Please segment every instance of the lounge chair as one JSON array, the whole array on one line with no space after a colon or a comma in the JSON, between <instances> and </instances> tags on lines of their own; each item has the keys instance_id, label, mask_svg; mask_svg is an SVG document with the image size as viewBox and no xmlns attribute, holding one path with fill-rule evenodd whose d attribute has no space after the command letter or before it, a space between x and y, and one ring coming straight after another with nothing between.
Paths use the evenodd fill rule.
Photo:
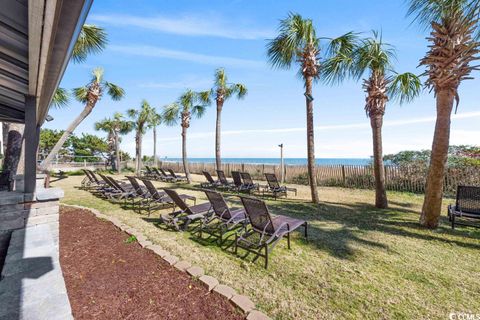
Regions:
<instances>
[{"instance_id":1,"label":"lounge chair","mask_svg":"<svg viewBox=\"0 0 480 320\"><path fill-rule=\"evenodd\" d=\"M272 217L264 201L250 197L240 197L250 222L250 228L245 228L242 233L237 233L235 241L235 253L238 253L238 247L242 248L256 255L253 261L261 257L265 258L265 268L268 268L268 255L281 238L287 236L288 246L290 250L290 233L303 225L306 239L308 235L307 232L308 223L304 220L297 219L286 216L280 215Z\"/></svg>"},{"instance_id":2,"label":"lounge chair","mask_svg":"<svg viewBox=\"0 0 480 320\"><path fill-rule=\"evenodd\" d=\"M136 197L131 198L134 211L137 204L140 213L143 206L144 207L150 203L152 199L150 194L146 188L147 187L142 187L137 180L137 178L133 176L126 176L126 177L130 182L135 191ZM137 202L134 200L139 199Z\"/></svg>"},{"instance_id":3,"label":"lounge chair","mask_svg":"<svg viewBox=\"0 0 480 320\"><path fill-rule=\"evenodd\" d=\"M232 182L227 179L225 174L223 170L216 170L217 174L218 180L223 188L230 189L234 187L235 186L233 182Z\"/></svg>"},{"instance_id":4,"label":"lounge chair","mask_svg":"<svg viewBox=\"0 0 480 320\"><path fill-rule=\"evenodd\" d=\"M169 168L169 169L166 170L170 173L170 175L173 177L178 181L187 181L187 178L186 177L181 175L177 175L173 170Z\"/></svg>"},{"instance_id":5,"label":"lounge chair","mask_svg":"<svg viewBox=\"0 0 480 320\"><path fill-rule=\"evenodd\" d=\"M242 192L249 192L254 189L254 186L252 185L246 184L243 182L241 173L237 171L232 171L231 173L232 175L234 186L235 191Z\"/></svg>"},{"instance_id":6,"label":"lounge chair","mask_svg":"<svg viewBox=\"0 0 480 320\"><path fill-rule=\"evenodd\" d=\"M126 204L127 200L137 197L136 196L136 192L133 186L125 184L120 183L111 177L105 175L99 174L112 188L104 192L104 195L108 198L112 200L124 200Z\"/></svg>"},{"instance_id":7,"label":"lounge chair","mask_svg":"<svg viewBox=\"0 0 480 320\"><path fill-rule=\"evenodd\" d=\"M240 172L240 175L244 184L248 190L253 191L251 190L255 191L259 190L259 184L253 182L250 173L244 172Z\"/></svg>"},{"instance_id":8,"label":"lounge chair","mask_svg":"<svg viewBox=\"0 0 480 320\"><path fill-rule=\"evenodd\" d=\"M155 170L161 175L162 179L163 180L167 182L176 182L176 178L169 173L167 173L163 168L159 168Z\"/></svg>"},{"instance_id":9,"label":"lounge chair","mask_svg":"<svg viewBox=\"0 0 480 320\"><path fill-rule=\"evenodd\" d=\"M173 212L169 214L165 214L160 217L164 224L177 230L178 231L185 230L192 222L205 219L208 215L212 213L211 206L212 205L208 202L192 206L188 206L182 198L178 194L175 190L171 189L163 189L166 193L173 201L179 210ZM179 222L183 222L180 227Z\"/></svg>"},{"instance_id":10,"label":"lounge chair","mask_svg":"<svg viewBox=\"0 0 480 320\"><path fill-rule=\"evenodd\" d=\"M455 228L455 224L460 225L476 227L480 227L480 225L476 224L461 222L458 222L457 219L465 219L469 222L471 222L476 219L480 219L480 186L458 186L455 205L448 205L448 216L450 220L452 228L453 230Z\"/></svg>"},{"instance_id":11,"label":"lounge chair","mask_svg":"<svg viewBox=\"0 0 480 320\"><path fill-rule=\"evenodd\" d=\"M287 192L290 191L295 193L295 197L297 194L297 189L295 188L290 188L286 186L281 186L275 174L273 173L266 173L264 174L268 184L266 187L265 185L263 191L264 195L267 192L272 194L275 199L280 196L280 197L283 196L287 197L288 196Z\"/></svg>"},{"instance_id":12,"label":"lounge chair","mask_svg":"<svg viewBox=\"0 0 480 320\"><path fill-rule=\"evenodd\" d=\"M168 196L166 192L158 190L153 184L150 180L144 179L140 179L144 184L149 192L150 196L147 203L147 207L148 215L150 216L152 210L160 208L164 208L167 206L173 206L173 210L175 211L176 203ZM196 204L196 197L184 194L180 194L179 197L184 201L191 200Z\"/></svg>"},{"instance_id":13,"label":"lounge chair","mask_svg":"<svg viewBox=\"0 0 480 320\"><path fill-rule=\"evenodd\" d=\"M204 190L205 193L212 206L214 214L210 217L202 221L202 224L199 229L199 234L201 238L203 231L219 239L219 243L221 244L225 233L245 225L248 221L244 208L229 208L221 193L210 190Z\"/></svg>"},{"instance_id":14,"label":"lounge chair","mask_svg":"<svg viewBox=\"0 0 480 320\"><path fill-rule=\"evenodd\" d=\"M201 187L204 188L215 188L221 186L221 183L218 181L214 180L210 173L207 171L203 170L202 172L207 181L208 182L205 182L201 183Z\"/></svg>"}]
</instances>

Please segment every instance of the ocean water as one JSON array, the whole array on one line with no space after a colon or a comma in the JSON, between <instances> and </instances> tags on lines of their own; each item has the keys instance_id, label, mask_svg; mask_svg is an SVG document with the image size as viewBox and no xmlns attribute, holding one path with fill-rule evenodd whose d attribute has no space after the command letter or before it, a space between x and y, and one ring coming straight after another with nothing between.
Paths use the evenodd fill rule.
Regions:
<instances>
[{"instance_id":1,"label":"ocean water","mask_svg":"<svg viewBox=\"0 0 480 320\"><path fill-rule=\"evenodd\" d=\"M320 158L316 159L317 166L318 165L368 165L371 163L371 159L367 158ZM280 164L280 158L222 158L222 163L233 163L256 164ZM307 164L307 158L285 158L284 161L286 165L302 165ZM214 163L216 158L188 158L189 162L194 163ZM172 162L176 162L183 160L180 158L165 158L161 161Z\"/></svg>"}]
</instances>

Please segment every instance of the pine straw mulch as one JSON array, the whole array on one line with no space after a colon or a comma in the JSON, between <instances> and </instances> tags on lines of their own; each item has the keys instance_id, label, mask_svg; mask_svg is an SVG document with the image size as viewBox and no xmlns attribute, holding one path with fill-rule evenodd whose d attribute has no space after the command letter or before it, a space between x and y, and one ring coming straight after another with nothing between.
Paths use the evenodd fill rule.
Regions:
<instances>
[{"instance_id":1,"label":"pine straw mulch","mask_svg":"<svg viewBox=\"0 0 480 320\"><path fill-rule=\"evenodd\" d=\"M121 231L109 222L98 219L89 211L63 206L60 211L60 259L73 314L76 319L223 319L242 319L243 317L226 299L215 293L209 293L207 289L184 273L171 266L151 251L143 248L136 242L128 243L129 235Z\"/></svg>"}]
</instances>

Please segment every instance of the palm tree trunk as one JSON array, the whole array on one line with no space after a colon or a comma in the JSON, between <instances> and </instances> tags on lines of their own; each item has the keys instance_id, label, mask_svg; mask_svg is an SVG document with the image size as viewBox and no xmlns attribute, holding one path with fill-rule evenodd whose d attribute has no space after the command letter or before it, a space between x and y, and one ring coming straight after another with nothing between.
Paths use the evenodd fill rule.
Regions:
<instances>
[{"instance_id":1,"label":"palm tree trunk","mask_svg":"<svg viewBox=\"0 0 480 320\"><path fill-rule=\"evenodd\" d=\"M141 151L142 136L140 131L138 130L136 133L135 139L136 143L136 167L135 169L137 176L140 176L142 163L141 156L142 156Z\"/></svg>"},{"instance_id":2,"label":"palm tree trunk","mask_svg":"<svg viewBox=\"0 0 480 320\"><path fill-rule=\"evenodd\" d=\"M157 137L156 126L154 126L153 129L153 144L154 142L153 149L153 163L156 168L157 166Z\"/></svg>"},{"instance_id":3,"label":"palm tree trunk","mask_svg":"<svg viewBox=\"0 0 480 320\"><path fill-rule=\"evenodd\" d=\"M222 170L221 163L221 114L223 106L223 101L221 101L217 100L217 105L216 126L216 133L215 148L216 162L216 166L217 170Z\"/></svg>"},{"instance_id":4,"label":"palm tree trunk","mask_svg":"<svg viewBox=\"0 0 480 320\"><path fill-rule=\"evenodd\" d=\"M188 166L188 162L186 145L187 139L186 140L187 132L187 128L183 126L182 127L182 158L185 175L189 184L191 183L191 178Z\"/></svg>"},{"instance_id":5,"label":"palm tree trunk","mask_svg":"<svg viewBox=\"0 0 480 320\"><path fill-rule=\"evenodd\" d=\"M377 115L372 115L370 119L372 131L373 145L373 158L375 182L375 206L378 208L387 208L388 204L385 185L385 173L383 160L382 141L382 134L383 116L379 114Z\"/></svg>"},{"instance_id":6,"label":"palm tree trunk","mask_svg":"<svg viewBox=\"0 0 480 320\"><path fill-rule=\"evenodd\" d=\"M121 167L120 154L119 139L118 132L115 132L115 148L116 160L115 158L117 168L116 168L118 173L121 173Z\"/></svg>"},{"instance_id":7,"label":"palm tree trunk","mask_svg":"<svg viewBox=\"0 0 480 320\"><path fill-rule=\"evenodd\" d=\"M447 90L440 90L436 96L436 102L437 116L431 154L430 164L427 177L424 201L420 218L420 224L428 228L436 228L438 225L441 209L443 190L443 186L449 145L451 114L453 108L454 98L454 92Z\"/></svg>"},{"instance_id":8,"label":"palm tree trunk","mask_svg":"<svg viewBox=\"0 0 480 320\"><path fill-rule=\"evenodd\" d=\"M313 103L310 99L306 98L307 127L307 154L308 166L309 182L311 191L312 203L320 203L317 190L316 169L315 159L314 144L314 124ZM306 94L312 96L312 85L313 77L307 77L305 84L306 90Z\"/></svg>"},{"instance_id":9,"label":"palm tree trunk","mask_svg":"<svg viewBox=\"0 0 480 320\"><path fill-rule=\"evenodd\" d=\"M78 117L73 121L65 131L59 140L52 149L39 168L42 170L47 170L54 158L58 153L66 141L82 121L90 114L94 107L97 101L93 101L87 103L85 107Z\"/></svg>"}]
</instances>

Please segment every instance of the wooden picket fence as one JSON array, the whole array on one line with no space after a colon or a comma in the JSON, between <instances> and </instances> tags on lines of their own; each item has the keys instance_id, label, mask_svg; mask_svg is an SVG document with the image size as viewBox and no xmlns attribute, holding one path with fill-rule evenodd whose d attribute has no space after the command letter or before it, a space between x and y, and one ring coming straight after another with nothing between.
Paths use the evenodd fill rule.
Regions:
<instances>
[{"instance_id":1,"label":"wooden picket fence","mask_svg":"<svg viewBox=\"0 0 480 320\"><path fill-rule=\"evenodd\" d=\"M351 188L374 189L374 184L373 167L368 165L323 165L316 168L318 186L334 186ZM427 167L409 166L385 166L386 186L387 190L417 193L423 193L425 190L425 184L427 172ZM445 195L450 196L454 195L458 185L480 185L480 167L448 167L444 183ZM227 176L231 176L231 171L236 171L247 172L251 174L253 179L264 180L264 173L274 173L280 178L280 165L265 164L225 163L221 165ZM303 184L308 184L308 173L306 165L285 165L285 180L288 183ZM194 163L189 163L189 169L191 173L202 174L203 170L210 172L212 175L216 175L214 163ZM165 168L170 168L177 172L183 172L183 164L180 162L164 162L160 164Z\"/></svg>"}]
</instances>

